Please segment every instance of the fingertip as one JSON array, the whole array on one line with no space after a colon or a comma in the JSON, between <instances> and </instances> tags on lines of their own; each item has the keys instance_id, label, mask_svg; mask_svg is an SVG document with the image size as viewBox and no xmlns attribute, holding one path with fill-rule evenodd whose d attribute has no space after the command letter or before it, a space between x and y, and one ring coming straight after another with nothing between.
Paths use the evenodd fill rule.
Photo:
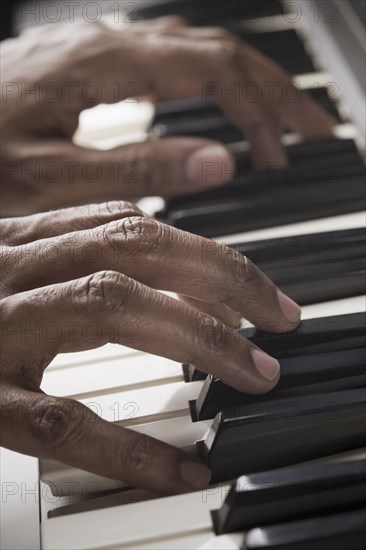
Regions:
<instances>
[{"instance_id":1,"label":"fingertip","mask_svg":"<svg viewBox=\"0 0 366 550\"><path fill-rule=\"evenodd\" d=\"M302 311L300 306L293 300L288 296L283 293L280 289L277 289L277 295L279 304L282 311L288 321L296 326L300 323L301 316Z\"/></svg>"},{"instance_id":2,"label":"fingertip","mask_svg":"<svg viewBox=\"0 0 366 550\"><path fill-rule=\"evenodd\" d=\"M211 477L211 472L209 468L203 463L197 460L184 460L180 465L180 475L183 482L190 490L198 490L206 488L210 481Z\"/></svg>"},{"instance_id":3,"label":"fingertip","mask_svg":"<svg viewBox=\"0 0 366 550\"><path fill-rule=\"evenodd\" d=\"M227 148L219 144L211 144L194 151L185 159L184 166L184 172L186 180L192 185L205 187L210 186L221 185L227 183L233 179L235 171L235 161L233 156Z\"/></svg>"},{"instance_id":4,"label":"fingertip","mask_svg":"<svg viewBox=\"0 0 366 550\"><path fill-rule=\"evenodd\" d=\"M280 365L277 360L258 348L252 348L251 351L252 358L255 366L260 375L267 381L274 382L279 380L280 374Z\"/></svg>"}]
</instances>

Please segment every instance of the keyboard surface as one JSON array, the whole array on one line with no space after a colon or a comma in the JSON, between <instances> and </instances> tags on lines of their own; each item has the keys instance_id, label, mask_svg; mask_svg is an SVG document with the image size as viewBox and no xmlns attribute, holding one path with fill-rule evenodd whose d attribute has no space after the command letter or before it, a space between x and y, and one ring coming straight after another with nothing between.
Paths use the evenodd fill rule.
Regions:
<instances>
[{"instance_id":1,"label":"keyboard surface","mask_svg":"<svg viewBox=\"0 0 366 550\"><path fill-rule=\"evenodd\" d=\"M364 416L364 389L362 319L355 317L355 330L343 349L316 349L282 359L284 376L277 393L260 400L261 409L258 415L258 401L231 392L218 381L198 379L187 383L187 371L178 363L112 344L83 353L59 355L46 370L41 388L52 395L70 396L95 409L104 418L178 446L194 448L198 441L217 450L219 484L192 494L153 499L118 482L53 461L38 460L2 450L2 472L6 487L6 514L1 513L2 549L34 548L47 550L125 548L158 549L221 548L225 549L296 548L362 548L365 512L358 502L357 486L361 492L364 485L354 483L353 473L362 480L365 452L361 450ZM141 2L140 15L146 17L180 12L197 25L223 23L286 67L338 120L338 139L324 144L295 144L288 135L290 156L302 168L291 203L289 189L294 174L262 174L253 185L243 135L230 125L215 105L203 105L195 99L158 105L154 117L146 126L148 133L161 136L190 134L215 137L233 145L238 157L239 177L224 189L191 197L178 198L166 203L163 212L167 222L208 236L259 257L258 263L285 289L301 296L304 321L328 319L340 316L358 316L366 308L361 284L364 276L364 214L361 200L364 196L364 165L359 134L351 121L349 103L326 84L334 80L309 37L303 20L293 25L285 21L281 2L248 2L239 25L231 21L228 13L219 12L223 2L210 2L210 13L197 14L196 1ZM292 403L308 420L318 406L316 445L322 445L327 458L304 454L301 444L315 441L304 422L300 431L290 422L290 438L278 436L284 451L272 457L295 454L283 478L270 473L271 464L264 455L259 467L263 474L253 472L255 459L241 473L236 466L227 474L219 446L231 448L222 455L233 457L231 442L244 439L239 432L245 429L244 440L259 444L252 426L241 421L243 405L262 427L262 458L272 435L265 425L263 412L266 402L274 403L277 412ZM244 472L258 489L255 498L284 498L287 507L279 525L273 515L275 508L269 507L267 521L243 524L240 495L236 495L237 508L231 504L232 479ZM321 518L292 508L291 491L304 491L307 486L310 502L318 495ZM268 206L260 200L263 192L269 192L268 204L278 205L276 216L258 221L258 213ZM318 413L325 396L336 402L345 422L337 423L330 408ZM228 439L214 438L226 421ZM261 9L257 33L247 21L257 16ZM241 221L249 207L254 214L250 223ZM279 349L288 353L289 341L279 340ZM332 334L339 348L343 330ZM319 262L313 261L319 241L321 245ZM327 478L332 480L332 496L326 492ZM101 129L102 141L108 142L108 129ZM222 513L221 528L217 519L220 509ZM214 426L215 415L224 412ZM300 461L311 460L301 469ZM271 482L276 486L275 492L268 487ZM302 372L294 374L294 364ZM294 246L301 254L293 256ZM272 408L271 428L275 421ZM334 507L327 508L331 497Z\"/></svg>"}]
</instances>

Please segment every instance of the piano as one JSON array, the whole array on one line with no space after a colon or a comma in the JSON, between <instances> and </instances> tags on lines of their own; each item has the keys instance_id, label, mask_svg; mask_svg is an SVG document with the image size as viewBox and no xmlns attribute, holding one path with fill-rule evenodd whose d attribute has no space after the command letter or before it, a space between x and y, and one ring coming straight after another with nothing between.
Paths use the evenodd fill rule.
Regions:
<instances>
[{"instance_id":1,"label":"piano","mask_svg":"<svg viewBox=\"0 0 366 550\"><path fill-rule=\"evenodd\" d=\"M158 549L333 549L364 549L366 537L366 514L364 500L366 477L364 434L366 424L364 310L365 242L364 238L365 160L365 14L363 1L240 1L208 3L185 0L158 0L133 3L140 19L173 13L185 15L194 25L223 24L286 66L300 87L312 93L337 119L335 138L326 142L304 143L288 132L284 137L291 163L287 173L263 174L254 182L245 137L232 127L214 104L196 99L160 103L154 110L150 105L128 106L131 123L126 127L118 121L126 117L125 105L102 107L84 115L76 140L106 148L141 136L202 135L224 140L237 156L237 176L224 188L164 202L158 198L141 200L144 209L176 226L209 236L248 255L284 289L303 305L303 324L293 333L276 336L258 331L244 322L240 330L279 358L283 374L279 386L267 396L244 396L212 377L206 377L194 368L113 344L85 352L59 355L46 370L41 388L52 395L67 396L83 402L106 419L198 453L213 468L213 483L197 492L162 498L54 461L36 459L1 448L1 549L54 550L123 548ZM292 171L294 165L301 168L300 176ZM271 217L265 208L271 203Z\"/></svg>"}]
</instances>

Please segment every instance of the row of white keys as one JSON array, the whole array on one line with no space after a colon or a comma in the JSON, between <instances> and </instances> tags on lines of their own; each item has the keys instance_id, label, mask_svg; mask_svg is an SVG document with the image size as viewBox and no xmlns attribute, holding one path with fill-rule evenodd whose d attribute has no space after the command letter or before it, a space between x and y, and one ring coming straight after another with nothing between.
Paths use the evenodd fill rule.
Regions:
<instances>
[{"instance_id":1,"label":"row of white keys","mask_svg":"<svg viewBox=\"0 0 366 550\"><path fill-rule=\"evenodd\" d=\"M133 391L98 396L94 398L93 402L81 400L85 405L89 405L94 411L108 421L113 421L182 448L193 446L196 440L204 438L208 431L211 423L206 421L202 422L192 422L188 406L188 402L197 398L202 388L203 380L189 383L181 382L145 388ZM86 484L96 483L99 490L106 490L112 487L123 486L123 483L110 480L94 474L70 467L56 461L49 461L41 460L41 479L52 486L55 493L61 495L69 494L70 486L75 493L83 492ZM303 308L303 319L315 318L334 315L365 311L365 296L358 296L324 303L307 306ZM126 419L126 412L134 414L133 419ZM177 429L177 420L181 424Z\"/></svg>"},{"instance_id":2,"label":"row of white keys","mask_svg":"<svg viewBox=\"0 0 366 550\"><path fill-rule=\"evenodd\" d=\"M113 506L109 508L100 509L57 517L45 520L41 525L42 546L43 550L89 550L113 549L169 550L209 549L220 548L227 550L239 550L243 541L243 533L237 533L216 537L213 531L210 512L221 507L231 484L227 483L188 494L162 498L138 503ZM365 458L365 450L343 453L324 460L333 461L360 458ZM312 462L315 463L323 462L324 458Z\"/></svg>"}]
</instances>

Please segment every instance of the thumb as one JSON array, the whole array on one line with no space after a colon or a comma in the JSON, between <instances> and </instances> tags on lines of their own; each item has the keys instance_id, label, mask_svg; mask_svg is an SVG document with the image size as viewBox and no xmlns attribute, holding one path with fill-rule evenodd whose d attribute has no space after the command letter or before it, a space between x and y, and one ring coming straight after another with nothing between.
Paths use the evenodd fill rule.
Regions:
<instances>
[{"instance_id":1,"label":"thumb","mask_svg":"<svg viewBox=\"0 0 366 550\"><path fill-rule=\"evenodd\" d=\"M104 175L104 186L110 188L110 193L117 193L113 198L128 198L159 195L165 197L169 197L202 191L208 188L228 183L233 177L235 168L235 161L229 150L221 144L215 141L189 138L168 138L158 140L128 145L107 151L93 152L93 158L97 157ZM114 169L114 179L110 178L112 165Z\"/></svg>"},{"instance_id":2,"label":"thumb","mask_svg":"<svg viewBox=\"0 0 366 550\"><path fill-rule=\"evenodd\" d=\"M15 161L9 167L8 174L3 183L7 190L1 207L7 214L16 215L72 205L151 196L169 197L197 192L229 182L234 175L235 161L229 150L217 142L210 140L187 138L167 138L154 141L131 144L108 150L99 150L77 146L65 140L38 141L31 146L24 147L20 144Z\"/></svg>"}]
</instances>

